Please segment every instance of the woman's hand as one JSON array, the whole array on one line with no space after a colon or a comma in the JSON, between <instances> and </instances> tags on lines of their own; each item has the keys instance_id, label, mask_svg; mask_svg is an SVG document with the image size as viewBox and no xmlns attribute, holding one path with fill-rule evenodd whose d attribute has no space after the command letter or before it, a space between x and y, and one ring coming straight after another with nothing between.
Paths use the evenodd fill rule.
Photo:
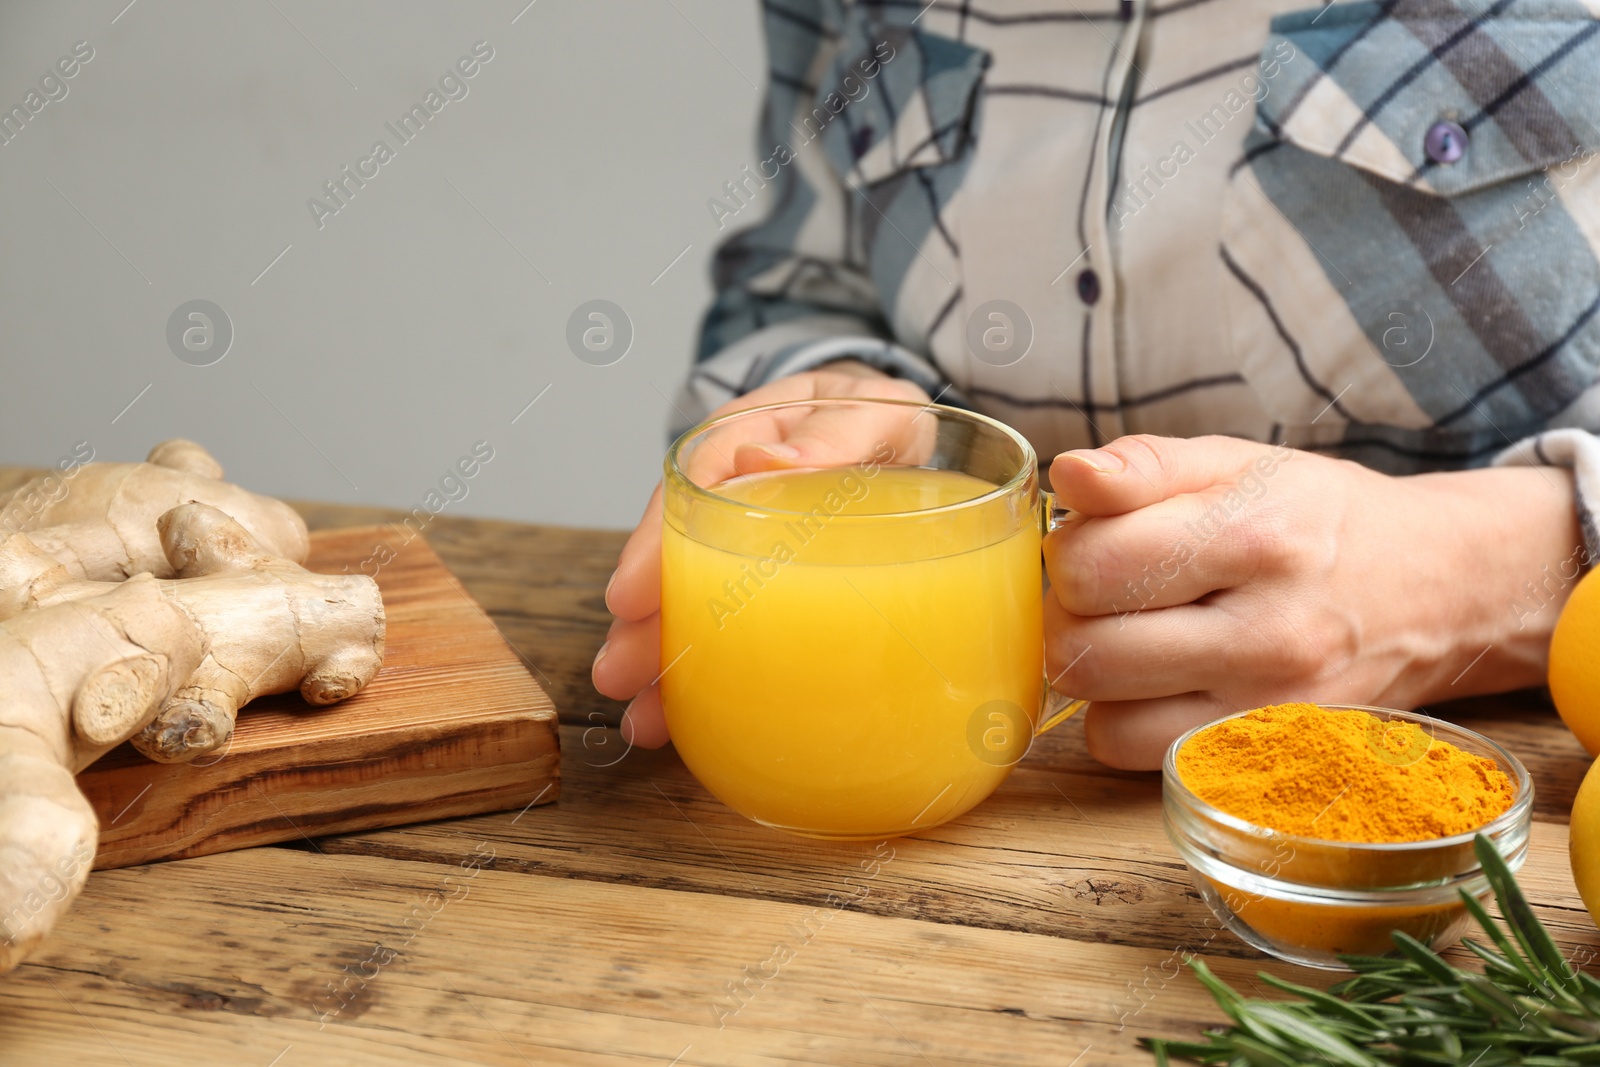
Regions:
<instances>
[{"instance_id":1,"label":"woman's hand","mask_svg":"<svg viewBox=\"0 0 1600 1067\"><path fill-rule=\"evenodd\" d=\"M606 593L606 605L616 618L594 663L591 677L598 692L615 699L631 701L622 720L622 736L628 744L653 749L666 743L668 735L656 683L660 670L660 620L662 489L658 483L639 524L626 543ZM831 467L856 461L878 441L894 437L896 428L880 424L887 418L905 422L902 411L891 409L876 416L861 410L838 410L797 417L794 411L740 421L695 451L689 475L698 485L713 485L734 476L795 467ZM713 412L713 417L768 404L826 398L885 398L927 403L929 398L921 388L909 381L891 378L860 362L846 361L782 378L732 401Z\"/></svg>"},{"instance_id":2,"label":"woman's hand","mask_svg":"<svg viewBox=\"0 0 1600 1067\"><path fill-rule=\"evenodd\" d=\"M1055 689L1092 701L1085 723L1090 752L1105 764L1132 769L1156 769L1169 743L1187 728L1234 711L1286 701L1338 702L1410 708L1434 701L1543 684L1550 632L1576 572L1580 542L1570 473L1555 468L1501 468L1397 478L1321 455L1222 437L1181 439L1135 436L1055 457L1050 477L1060 505L1076 513L1044 542L1052 589L1045 610L1047 666Z\"/></svg>"}]
</instances>

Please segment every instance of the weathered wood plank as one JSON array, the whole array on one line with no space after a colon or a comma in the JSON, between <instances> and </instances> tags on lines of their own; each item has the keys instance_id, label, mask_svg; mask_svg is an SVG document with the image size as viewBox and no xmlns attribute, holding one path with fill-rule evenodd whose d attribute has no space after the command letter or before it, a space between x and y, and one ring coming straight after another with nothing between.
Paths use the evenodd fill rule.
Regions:
<instances>
[{"instance_id":1,"label":"weathered wood plank","mask_svg":"<svg viewBox=\"0 0 1600 1067\"><path fill-rule=\"evenodd\" d=\"M0 1039L10 1062L269 1064L398 1062L776 1064L798 1061L835 1064L1068 1064L1125 1064L1149 1062L1132 1044L1137 1033L1183 1034L1212 1013L1198 984L1174 973L1170 952L860 914L854 904L826 909L482 870L473 876L459 864L499 846L466 832L448 865L261 849L99 874L44 952L18 971L0 992ZM876 868L836 884L842 895L872 898L904 855L897 847ZM1221 961L1219 971L1242 984L1256 968L1252 963Z\"/></svg>"},{"instance_id":2,"label":"weathered wood plank","mask_svg":"<svg viewBox=\"0 0 1600 1067\"><path fill-rule=\"evenodd\" d=\"M1151 774L1134 781L1093 773L1064 774L1050 768L1081 742L1081 729L1070 724L1046 738L991 798L959 820L894 843L900 859L880 877L884 890L859 906L861 911L939 923L1158 948L1192 944L1209 915L1162 829L1159 781ZM451 854L462 833L495 842L499 870L819 906L870 846L808 841L760 827L724 807L695 782L671 752L632 752L611 767L600 766L595 736L586 751L580 728L564 727L566 758L561 804L538 813L535 833L497 816L347 836L318 842L325 852L437 862ZM1559 941L1571 948L1600 948L1600 938L1577 896L1566 859L1566 825L1540 818L1535 825L1534 849L1521 878ZM1207 955L1260 958L1229 933L1208 941Z\"/></svg>"}]
</instances>

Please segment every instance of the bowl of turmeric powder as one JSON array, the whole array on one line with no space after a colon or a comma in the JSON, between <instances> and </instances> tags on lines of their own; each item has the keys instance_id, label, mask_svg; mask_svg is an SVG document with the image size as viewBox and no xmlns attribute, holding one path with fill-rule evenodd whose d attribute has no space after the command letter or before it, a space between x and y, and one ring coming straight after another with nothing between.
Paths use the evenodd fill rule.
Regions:
<instances>
[{"instance_id":1,"label":"bowl of turmeric powder","mask_svg":"<svg viewBox=\"0 0 1600 1067\"><path fill-rule=\"evenodd\" d=\"M1166 833L1193 873L1196 887L1218 920L1251 945L1278 958L1313 967L1346 969L1341 957L1394 952L1393 931L1401 931L1436 949L1456 942L1471 920L1460 891L1485 900L1491 892L1472 845L1477 832L1489 836L1514 871L1527 857L1534 787L1522 763L1497 743L1472 731L1422 714L1362 706L1299 704L1255 708L1191 730L1170 746L1162 770Z\"/></svg>"}]
</instances>

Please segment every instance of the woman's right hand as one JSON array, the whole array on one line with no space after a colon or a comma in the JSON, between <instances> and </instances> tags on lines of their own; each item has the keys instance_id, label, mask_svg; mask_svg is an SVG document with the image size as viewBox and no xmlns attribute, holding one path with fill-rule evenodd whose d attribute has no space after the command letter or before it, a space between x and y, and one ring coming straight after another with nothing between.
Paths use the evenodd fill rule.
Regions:
<instances>
[{"instance_id":1,"label":"woman's right hand","mask_svg":"<svg viewBox=\"0 0 1600 1067\"><path fill-rule=\"evenodd\" d=\"M660 626L662 487L658 484L636 529L626 543L605 595L607 609L616 617L591 669L595 689L611 698L631 701L621 722L624 742L646 748L660 748L669 738L656 682L660 673ZM794 411L737 421L717 447L696 448L696 464L689 474L698 485L714 485L733 476L790 468L832 467L857 461L876 441L897 439L908 420L891 406L879 414L860 408L815 412L797 417ZM912 382L889 377L858 361L843 361L776 380L727 403L711 414L715 417L768 404L828 398L894 399L928 403L927 393Z\"/></svg>"}]
</instances>

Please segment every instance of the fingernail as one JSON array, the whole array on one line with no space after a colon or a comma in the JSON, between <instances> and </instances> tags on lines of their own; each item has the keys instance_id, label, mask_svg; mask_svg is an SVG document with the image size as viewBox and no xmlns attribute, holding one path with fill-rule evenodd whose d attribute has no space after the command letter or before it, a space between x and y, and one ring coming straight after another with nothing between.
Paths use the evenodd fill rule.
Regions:
<instances>
[{"instance_id":1,"label":"fingernail","mask_svg":"<svg viewBox=\"0 0 1600 1067\"><path fill-rule=\"evenodd\" d=\"M610 609L609 600L609 595L617 578L617 571L613 571L613 573L608 581L603 594L603 600L608 610Z\"/></svg>"},{"instance_id":2,"label":"fingernail","mask_svg":"<svg viewBox=\"0 0 1600 1067\"><path fill-rule=\"evenodd\" d=\"M782 443L757 443L753 447L761 450L773 458L788 459L794 459L799 457L800 453L798 449L790 445Z\"/></svg>"},{"instance_id":3,"label":"fingernail","mask_svg":"<svg viewBox=\"0 0 1600 1067\"><path fill-rule=\"evenodd\" d=\"M634 724L631 719L632 701L630 701L619 722L619 733L624 743L630 746L634 745Z\"/></svg>"},{"instance_id":4,"label":"fingernail","mask_svg":"<svg viewBox=\"0 0 1600 1067\"><path fill-rule=\"evenodd\" d=\"M603 659L606 655L609 649L609 642L605 642L595 656L591 670L597 669Z\"/></svg>"},{"instance_id":5,"label":"fingernail","mask_svg":"<svg viewBox=\"0 0 1600 1067\"><path fill-rule=\"evenodd\" d=\"M1076 449L1062 454L1089 467L1099 473L1117 473L1126 469L1126 463L1120 455L1096 449Z\"/></svg>"}]
</instances>

